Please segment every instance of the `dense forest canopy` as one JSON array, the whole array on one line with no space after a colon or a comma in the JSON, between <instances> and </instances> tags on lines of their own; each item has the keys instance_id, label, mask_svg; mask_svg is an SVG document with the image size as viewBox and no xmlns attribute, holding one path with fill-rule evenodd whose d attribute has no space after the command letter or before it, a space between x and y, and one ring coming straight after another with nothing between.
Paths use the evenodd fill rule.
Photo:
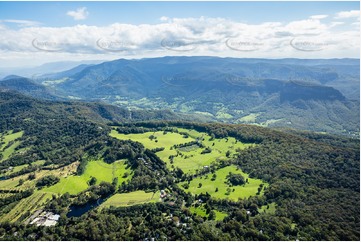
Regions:
<instances>
[{"instance_id":1,"label":"dense forest canopy","mask_svg":"<svg viewBox=\"0 0 361 242\"><path fill-rule=\"evenodd\" d=\"M6 91L0 91L0 166L1 170L0 191L0 237L5 240L219 240L359 240L360 216L360 167L359 140L346 137L292 130L282 131L257 126L198 122L170 113L140 111L130 119L128 111L99 103L65 102L42 101ZM61 215L56 226L44 227L29 223L31 217L39 209ZM209 164L193 172L174 166L178 162L186 163L192 157L218 157ZM239 190L250 188L254 181L256 193L239 199L229 199ZM69 216L71 210L103 202L80 216ZM242 149L224 150L225 155L218 156L217 147L231 147L244 144ZM64 184L74 181L83 186L74 192ZM111 134L139 136L139 140L117 138ZM209 192L189 192L194 190L205 191L212 182L220 185ZM168 146L161 138L171 140L182 139L182 141ZM173 166L168 159L160 159L167 154L175 154ZM126 207L118 203L118 198L130 200ZM146 200L136 200L149 194L153 195ZM228 195L220 193L223 185ZM208 153L200 153L209 147Z\"/></svg>"}]
</instances>

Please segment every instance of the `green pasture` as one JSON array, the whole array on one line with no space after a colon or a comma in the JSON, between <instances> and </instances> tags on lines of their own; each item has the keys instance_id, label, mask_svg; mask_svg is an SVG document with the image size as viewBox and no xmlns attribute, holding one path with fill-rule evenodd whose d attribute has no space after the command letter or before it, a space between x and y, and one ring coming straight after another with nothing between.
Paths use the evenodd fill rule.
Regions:
<instances>
[{"instance_id":1,"label":"green pasture","mask_svg":"<svg viewBox=\"0 0 361 242\"><path fill-rule=\"evenodd\" d=\"M199 170L203 169L204 166L208 166L213 162L215 162L220 159L227 159L226 153L229 151L229 157L232 157L238 149L243 149L254 144L246 144L236 140L235 138L231 137L219 139L212 139L211 136L206 133L181 128L177 128L179 132L183 132L188 134L188 138L184 138L180 133L167 132L166 135L163 131L153 132L148 132L140 134L119 134L116 130L112 130L110 134L113 137L124 140L128 139L142 143L147 148L152 149L161 147L165 148L163 151L157 152L158 157L167 163L168 168L172 169L177 167L183 170L183 172L192 174ZM195 140L199 140L205 148L201 148L197 145L193 145L189 147L176 148L172 147L173 145L187 143ZM212 149L212 153L201 154L201 152L207 147ZM169 157L174 155L173 164L169 158ZM152 140L149 137L152 135L157 138Z\"/></svg>"},{"instance_id":2,"label":"green pasture","mask_svg":"<svg viewBox=\"0 0 361 242\"><path fill-rule=\"evenodd\" d=\"M226 167L220 169L215 172L216 178L213 182L211 178L213 174L204 175L204 176L193 179L189 184L189 188L187 190L182 186L188 182L179 183L179 187L188 192L188 191L193 194L197 194L204 193L208 192L212 197L220 199L228 199L236 201L240 198L247 198L251 196L255 196L257 194L260 184L264 184L264 188L267 185L267 184L258 179L249 178L247 174L238 169L234 165ZM244 185L230 186L226 183L227 179L226 177L230 172L236 174L240 174L246 179L248 179L248 183ZM263 193L263 188L260 194L261 196ZM226 191L230 188L230 192ZM219 190L216 193L216 188Z\"/></svg>"},{"instance_id":3,"label":"green pasture","mask_svg":"<svg viewBox=\"0 0 361 242\"><path fill-rule=\"evenodd\" d=\"M167 132L165 135L163 131L152 132L148 132L139 134L123 134L119 133L115 130L112 130L110 134L112 137L123 140L130 140L128 139L142 143L146 148L151 149L163 147L169 150L171 146L177 144L186 143L194 140L191 138L185 138L181 135L177 133ZM151 140L149 137L152 135L156 137L156 139Z\"/></svg>"},{"instance_id":4,"label":"green pasture","mask_svg":"<svg viewBox=\"0 0 361 242\"><path fill-rule=\"evenodd\" d=\"M89 187L88 183L92 176L97 179L97 184L103 181L111 183L114 178L118 178L118 184L120 184L124 181L131 179L132 175L131 169L126 167L125 160L120 160L115 162L111 164L108 164L101 160L96 161L90 161L87 165L84 173L80 176L76 176L74 175L61 178L60 182L50 187L43 189L43 191L54 192L54 193L63 194L67 192L70 194L76 194L84 190L85 190ZM126 172L130 175L125 178L123 176Z\"/></svg>"},{"instance_id":5,"label":"green pasture","mask_svg":"<svg viewBox=\"0 0 361 242\"><path fill-rule=\"evenodd\" d=\"M151 192L146 193L145 191L135 191L135 192L116 194L107 199L104 203L101 204L101 208L104 208L112 206L117 207L131 206L136 205L138 204L159 202L160 200L160 193L159 191L155 193Z\"/></svg>"},{"instance_id":6,"label":"green pasture","mask_svg":"<svg viewBox=\"0 0 361 242\"><path fill-rule=\"evenodd\" d=\"M258 209L259 214L260 213L264 213L275 214L276 210L276 203L272 202L274 203L271 203L267 205L265 205Z\"/></svg>"},{"instance_id":7,"label":"green pasture","mask_svg":"<svg viewBox=\"0 0 361 242\"><path fill-rule=\"evenodd\" d=\"M15 141L18 139L22 137L24 133L25 132L21 131L15 133L12 131L10 131L4 134L0 134L0 142L1 140L0 147L0 152L2 153L3 157L2 159L5 160L9 158L15 151L15 149L22 143L19 141ZM7 147L10 142L14 142L8 147Z\"/></svg>"},{"instance_id":8,"label":"green pasture","mask_svg":"<svg viewBox=\"0 0 361 242\"><path fill-rule=\"evenodd\" d=\"M193 205L189 208L189 209L191 213L195 214L201 217L207 217L208 219L209 214L206 213L206 210L203 205L197 207ZM215 220L217 221L221 221L228 215L227 213L216 210L211 210L214 211L216 215Z\"/></svg>"}]
</instances>

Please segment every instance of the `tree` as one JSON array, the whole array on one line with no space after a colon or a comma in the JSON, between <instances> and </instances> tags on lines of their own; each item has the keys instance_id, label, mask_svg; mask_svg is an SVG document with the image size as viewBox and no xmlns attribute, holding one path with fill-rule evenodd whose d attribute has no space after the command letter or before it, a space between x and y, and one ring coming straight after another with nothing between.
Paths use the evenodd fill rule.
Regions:
<instances>
[{"instance_id":1,"label":"tree","mask_svg":"<svg viewBox=\"0 0 361 242\"><path fill-rule=\"evenodd\" d=\"M35 173L31 173L30 175L29 173L28 180L32 180L36 179L36 177Z\"/></svg>"},{"instance_id":2,"label":"tree","mask_svg":"<svg viewBox=\"0 0 361 242\"><path fill-rule=\"evenodd\" d=\"M229 189L228 187L227 190L226 194L227 196L230 195L231 191L230 187Z\"/></svg>"},{"instance_id":3,"label":"tree","mask_svg":"<svg viewBox=\"0 0 361 242\"><path fill-rule=\"evenodd\" d=\"M188 189L189 187L189 185L190 184L186 183L182 185L185 189Z\"/></svg>"},{"instance_id":4,"label":"tree","mask_svg":"<svg viewBox=\"0 0 361 242\"><path fill-rule=\"evenodd\" d=\"M112 182L112 184L115 188L117 186L118 182L118 177L115 177Z\"/></svg>"},{"instance_id":5,"label":"tree","mask_svg":"<svg viewBox=\"0 0 361 242\"><path fill-rule=\"evenodd\" d=\"M228 182L231 184L235 186L237 185L241 185L245 184L245 180L243 176L240 174L234 174L230 172L227 176Z\"/></svg>"},{"instance_id":6,"label":"tree","mask_svg":"<svg viewBox=\"0 0 361 242\"><path fill-rule=\"evenodd\" d=\"M97 180L95 177L91 177L91 179L89 181L89 185L92 186L96 184Z\"/></svg>"},{"instance_id":7,"label":"tree","mask_svg":"<svg viewBox=\"0 0 361 242\"><path fill-rule=\"evenodd\" d=\"M226 153L226 157L228 157L229 158L231 153L229 149Z\"/></svg>"},{"instance_id":8,"label":"tree","mask_svg":"<svg viewBox=\"0 0 361 242\"><path fill-rule=\"evenodd\" d=\"M214 220L216 217L216 212L215 214L214 210L211 210L209 213L208 219L210 220Z\"/></svg>"},{"instance_id":9,"label":"tree","mask_svg":"<svg viewBox=\"0 0 361 242\"><path fill-rule=\"evenodd\" d=\"M215 138L215 134L214 133L210 133L212 134L209 136L211 136L209 140L209 141L213 141Z\"/></svg>"},{"instance_id":10,"label":"tree","mask_svg":"<svg viewBox=\"0 0 361 242\"><path fill-rule=\"evenodd\" d=\"M201 154L205 154L213 152L211 151L213 150L209 147L205 148L202 152L201 150Z\"/></svg>"},{"instance_id":11,"label":"tree","mask_svg":"<svg viewBox=\"0 0 361 242\"><path fill-rule=\"evenodd\" d=\"M61 179L53 175L48 175L50 176L46 176L41 178L37 181L36 186L39 187L50 186L55 184L59 182L60 180Z\"/></svg>"}]
</instances>

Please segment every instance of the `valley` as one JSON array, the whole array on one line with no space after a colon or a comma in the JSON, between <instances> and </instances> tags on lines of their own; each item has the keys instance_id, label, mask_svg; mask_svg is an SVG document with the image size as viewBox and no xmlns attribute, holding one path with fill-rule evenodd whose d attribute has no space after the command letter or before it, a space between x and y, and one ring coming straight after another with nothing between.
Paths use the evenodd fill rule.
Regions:
<instances>
[{"instance_id":1,"label":"valley","mask_svg":"<svg viewBox=\"0 0 361 242\"><path fill-rule=\"evenodd\" d=\"M360 25L360 6L359 2L297 1L118 1L44 2L0 1L0 241L360 241Z\"/></svg>"},{"instance_id":2,"label":"valley","mask_svg":"<svg viewBox=\"0 0 361 242\"><path fill-rule=\"evenodd\" d=\"M130 115L128 110L98 103L42 101L8 91L1 91L0 96L0 131L1 135L0 232L9 239L30 238L43 239L68 238L79 239L102 238L108 234L114 233L122 239L138 239L160 236L170 239L196 239L225 238L256 240L276 238L280 239L317 238L309 227L322 229L324 239L340 239L346 229L349 239L356 238L358 199L359 145L358 140L341 136L295 131L284 132L254 125L214 123L189 121L174 113L150 112L139 110ZM101 227L104 232L83 233L89 226ZM234 235L229 226L240 226L246 226ZM338 227L332 236L324 223ZM332 210L322 211L324 199ZM262 229L263 233L249 236ZM11 230L19 233L2 233ZM204 228L213 232L203 233ZM256 117L251 115L249 121ZM53 230L64 230L59 233Z\"/></svg>"},{"instance_id":3,"label":"valley","mask_svg":"<svg viewBox=\"0 0 361 242\"><path fill-rule=\"evenodd\" d=\"M148 58L137 60L120 59L91 65L80 65L67 71L37 75L35 79L12 75L0 80L0 87L16 91L39 98L44 98L49 100L100 101L126 109L131 113L143 110L151 110L161 112L168 110L180 115L192 115L193 118L207 122L212 121L237 124L242 123L285 129L289 128L359 137L359 59L262 59L224 58L201 56L170 56L158 58Z\"/></svg>"},{"instance_id":4,"label":"valley","mask_svg":"<svg viewBox=\"0 0 361 242\"><path fill-rule=\"evenodd\" d=\"M189 181L181 181L175 185L193 195L208 194L214 199L227 199L231 200L246 199L252 196L262 196L267 185L260 180L251 178L234 165L226 165L227 161L241 150L254 145L241 142L232 137L227 137L219 139L205 132L199 132L193 129L170 127L162 131L124 134L119 133L117 126L113 126L109 136L122 140L129 140L141 143L146 148L154 151L157 156L165 162L168 169L173 172L181 171L183 179ZM131 167L128 160L123 159L110 163L105 163L103 159L99 160L89 159L85 164L84 171L79 174L79 161L60 168L52 166L44 170L44 161L39 161L26 165L14 166L11 170L4 173L4 179L0 181L0 188L3 194L16 193L32 190L34 194L20 200L8 213L0 219L4 222L28 222L35 212L45 209L50 213L54 209L46 209L46 205L50 200L65 194L75 197L87 191L93 186L99 185L103 182L115 184L126 184L131 180L135 172ZM168 192L156 190L146 192L141 190L116 194L102 200L100 209L112 207L132 206L140 204L157 202L164 203L169 200L169 195L173 200L172 191L167 189ZM191 205L191 211L196 215L221 220L226 217L227 213L212 209L212 215L201 206L197 202ZM11 131L4 134L4 147L9 146L10 142L22 137L23 131L15 133ZM49 184L44 187L38 187L39 181L50 176L55 176L60 179L53 184ZM244 180L242 185L232 184L228 181L228 174L237 174ZM38 166L34 171L16 176L17 173L33 167ZM143 158L138 158L144 165L148 166L147 161ZM9 159L10 155L4 156L4 160Z\"/></svg>"}]
</instances>

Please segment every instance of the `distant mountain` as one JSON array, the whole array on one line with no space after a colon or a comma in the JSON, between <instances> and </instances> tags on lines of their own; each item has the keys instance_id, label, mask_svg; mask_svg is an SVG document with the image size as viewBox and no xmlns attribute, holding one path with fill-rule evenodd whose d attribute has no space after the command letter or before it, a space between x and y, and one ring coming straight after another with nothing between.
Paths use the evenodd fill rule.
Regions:
<instances>
[{"instance_id":1,"label":"distant mountain","mask_svg":"<svg viewBox=\"0 0 361 242\"><path fill-rule=\"evenodd\" d=\"M169 86L190 84L185 82L207 81L211 83L215 81L222 82L226 82L237 85L242 85L246 82L254 82L258 80L273 79L285 81L295 80L322 85L334 86L339 86L343 84L347 86L353 87L353 91L359 87L359 83L353 80L359 78L359 63L357 60L349 59L342 60L338 59L332 60L309 60L287 59L278 60L258 59L242 59L226 58L204 57L165 57L161 58L134 60L125 60L123 59L104 63L86 68L73 75L69 75L70 79L62 86L65 88L69 87L77 89L87 88L90 93L93 86L105 88L105 93L114 88L128 85L148 85L154 89L164 84ZM342 94L351 99L359 99L359 94L354 98L349 96L349 92L346 91ZM124 93L127 90L120 90Z\"/></svg>"},{"instance_id":2,"label":"distant mountain","mask_svg":"<svg viewBox=\"0 0 361 242\"><path fill-rule=\"evenodd\" d=\"M4 78L5 79L0 80L0 89L10 90L19 92L20 93L39 98L54 100L59 100L62 99L54 94L54 93L44 86L40 84L38 84L27 78L22 77L13 75L12 75Z\"/></svg>"},{"instance_id":3,"label":"distant mountain","mask_svg":"<svg viewBox=\"0 0 361 242\"><path fill-rule=\"evenodd\" d=\"M39 66L30 67L10 68L6 68L0 67L0 78L4 77L8 75L17 74L15 75L23 76L29 78L33 78L33 79L41 76L45 74L56 73L61 72L77 67L77 66L87 64L85 65L98 64L103 62L105 61L99 60L91 60L87 61L67 61L51 62L43 64Z\"/></svg>"},{"instance_id":4,"label":"distant mountain","mask_svg":"<svg viewBox=\"0 0 361 242\"><path fill-rule=\"evenodd\" d=\"M113 104L126 106L132 109L147 108L162 109L169 108L177 112L201 114L217 120L233 123L254 123L266 126L289 127L317 131L350 134L357 134L359 129L359 102L351 99L359 100L359 82L354 82L359 76L359 61L354 59L308 60L296 59L247 59L204 57L165 57L136 60L128 60L122 59L103 63L96 65L79 67L79 72L72 70L67 73L59 73L63 80L52 83L52 87L69 96L87 100L102 100ZM335 88L343 83L346 88Z\"/></svg>"},{"instance_id":5,"label":"distant mountain","mask_svg":"<svg viewBox=\"0 0 361 242\"><path fill-rule=\"evenodd\" d=\"M14 79L23 78L23 77L16 75L9 75L5 77L1 80L4 81Z\"/></svg>"},{"instance_id":6,"label":"distant mountain","mask_svg":"<svg viewBox=\"0 0 361 242\"><path fill-rule=\"evenodd\" d=\"M350 135L358 135L359 129L359 80L359 60L351 59L308 60L304 59L248 59L205 57L164 57L135 60L121 59L94 65L81 65L67 71L43 76L43 80L39 79L39 83L51 88L65 97L91 101L98 100L125 107L132 110L143 109L153 109L160 110L169 109L177 112L204 116L212 120L222 121L230 123L247 123L277 127L287 127L324 132L339 133Z\"/></svg>"},{"instance_id":7,"label":"distant mountain","mask_svg":"<svg viewBox=\"0 0 361 242\"><path fill-rule=\"evenodd\" d=\"M95 65L93 64L82 64L75 67L70 69L71 70L67 70L60 72L53 73L49 73L36 77L37 78L33 81L39 82L43 82L50 79L59 79L71 76L79 72L80 72L86 68Z\"/></svg>"}]
</instances>

